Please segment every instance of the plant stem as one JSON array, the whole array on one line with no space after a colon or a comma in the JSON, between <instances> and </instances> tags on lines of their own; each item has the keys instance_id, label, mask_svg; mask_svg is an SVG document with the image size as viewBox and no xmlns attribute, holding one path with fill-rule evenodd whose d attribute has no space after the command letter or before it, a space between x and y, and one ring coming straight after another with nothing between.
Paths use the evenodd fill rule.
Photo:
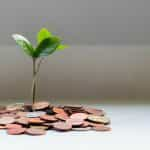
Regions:
<instances>
[{"instance_id":1,"label":"plant stem","mask_svg":"<svg viewBox=\"0 0 150 150\"><path fill-rule=\"evenodd\" d=\"M32 87L32 103L34 104L35 103L36 91L36 60L37 59L33 58L33 74Z\"/></svg>"}]
</instances>

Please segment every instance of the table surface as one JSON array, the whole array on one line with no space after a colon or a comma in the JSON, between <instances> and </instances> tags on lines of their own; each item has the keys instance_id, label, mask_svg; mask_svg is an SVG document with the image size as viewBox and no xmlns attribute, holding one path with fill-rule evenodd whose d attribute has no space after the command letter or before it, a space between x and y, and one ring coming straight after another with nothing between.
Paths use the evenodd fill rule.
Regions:
<instances>
[{"instance_id":1,"label":"table surface","mask_svg":"<svg viewBox=\"0 0 150 150\"><path fill-rule=\"evenodd\" d=\"M53 149L58 150L73 150L75 149L82 150L100 149L107 150L105 149L126 150L134 149L139 150L146 150L150 149L150 104L127 105L105 104L101 105L95 104L94 107L99 108L103 108L107 113L107 115L111 118L111 122L112 131L110 132L83 131L81 132L74 131L68 132L63 132L49 131L46 135L42 136L33 136L23 135L15 136L7 135L4 131L0 130L0 146L6 150L10 150L10 149L14 150L37 149L35 150L42 149Z\"/></svg>"}]
</instances>

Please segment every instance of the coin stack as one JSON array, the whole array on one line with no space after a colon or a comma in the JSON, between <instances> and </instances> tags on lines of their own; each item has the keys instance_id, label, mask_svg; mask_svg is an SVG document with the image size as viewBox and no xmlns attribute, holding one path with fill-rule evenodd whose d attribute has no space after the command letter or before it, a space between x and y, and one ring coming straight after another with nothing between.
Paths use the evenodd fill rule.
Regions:
<instances>
[{"instance_id":1,"label":"coin stack","mask_svg":"<svg viewBox=\"0 0 150 150\"><path fill-rule=\"evenodd\" d=\"M32 105L28 104L21 103L17 103L6 106L0 106L0 129L5 129L8 134L11 135L18 135L22 134L35 135L45 135L47 130L66 131L87 131L91 130L96 131L109 131L112 129L109 127L110 123L110 119L108 118L103 110L92 108L81 106L72 105L66 106L53 106L49 104L51 103L44 101L40 101L42 102L37 102Z\"/></svg>"}]
</instances>

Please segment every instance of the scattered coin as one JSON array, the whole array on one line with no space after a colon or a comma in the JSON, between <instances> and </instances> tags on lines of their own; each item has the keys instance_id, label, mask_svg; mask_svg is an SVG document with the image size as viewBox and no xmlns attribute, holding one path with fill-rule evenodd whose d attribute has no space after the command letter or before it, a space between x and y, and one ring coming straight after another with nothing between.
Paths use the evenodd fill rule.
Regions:
<instances>
[{"instance_id":1,"label":"scattered coin","mask_svg":"<svg viewBox=\"0 0 150 150\"><path fill-rule=\"evenodd\" d=\"M103 116L89 115L87 119L90 121L93 121L94 122L107 124L110 123L110 122L109 118Z\"/></svg>"},{"instance_id":2,"label":"scattered coin","mask_svg":"<svg viewBox=\"0 0 150 150\"><path fill-rule=\"evenodd\" d=\"M57 120L53 114L53 116L51 115L52 116L48 115L41 115L40 118L47 121L57 121L58 119Z\"/></svg>"},{"instance_id":3,"label":"scattered coin","mask_svg":"<svg viewBox=\"0 0 150 150\"><path fill-rule=\"evenodd\" d=\"M29 123L29 122L28 118L24 117L21 117L17 119L16 118L15 122L23 125L28 125Z\"/></svg>"},{"instance_id":4,"label":"scattered coin","mask_svg":"<svg viewBox=\"0 0 150 150\"><path fill-rule=\"evenodd\" d=\"M84 122L82 119L76 118L70 118L66 120L66 121L67 124L71 124L73 126L80 126L85 123Z\"/></svg>"},{"instance_id":5,"label":"scattered coin","mask_svg":"<svg viewBox=\"0 0 150 150\"><path fill-rule=\"evenodd\" d=\"M0 129L6 129L6 126L4 125L0 125Z\"/></svg>"},{"instance_id":6,"label":"scattered coin","mask_svg":"<svg viewBox=\"0 0 150 150\"><path fill-rule=\"evenodd\" d=\"M22 126L18 124L7 124L6 127L8 129L21 128L22 128Z\"/></svg>"},{"instance_id":7,"label":"scattered coin","mask_svg":"<svg viewBox=\"0 0 150 150\"><path fill-rule=\"evenodd\" d=\"M27 112L26 115L27 118L35 118L40 117L40 116L45 114L45 112L43 111L36 111L32 112Z\"/></svg>"},{"instance_id":8,"label":"scattered coin","mask_svg":"<svg viewBox=\"0 0 150 150\"><path fill-rule=\"evenodd\" d=\"M36 126L38 125L34 126L36 125L31 125L30 128L39 129L47 130L48 128L48 126L40 125L42 126Z\"/></svg>"},{"instance_id":9,"label":"scattered coin","mask_svg":"<svg viewBox=\"0 0 150 150\"><path fill-rule=\"evenodd\" d=\"M32 105L32 109L35 110L41 110L47 108L49 106L49 102L41 101L43 102L37 102Z\"/></svg>"},{"instance_id":10,"label":"scattered coin","mask_svg":"<svg viewBox=\"0 0 150 150\"><path fill-rule=\"evenodd\" d=\"M110 127L104 126L98 126L91 128L96 131L110 131L112 129Z\"/></svg>"},{"instance_id":11,"label":"scattered coin","mask_svg":"<svg viewBox=\"0 0 150 150\"><path fill-rule=\"evenodd\" d=\"M72 130L77 131L87 131L91 130L91 127L79 127L77 128L72 128Z\"/></svg>"},{"instance_id":12,"label":"scattered coin","mask_svg":"<svg viewBox=\"0 0 150 150\"><path fill-rule=\"evenodd\" d=\"M96 109L92 108L84 108L84 110L90 114L102 116L104 116L104 114L105 114L103 110Z\"/></svg>"},{"instance_id":13,"label":"scattered coin","mask_svg":"<svg viewBox=\"0 0 150 150\"><path fill-rule=\"evenodd\" d=\"M46 134L46 131L42 129L33 128L29 128L25 130L26 133L30 135L42 135Z\"/></svg>"},{"instance_id":14,"label":"scattered coin","mask_svg":"<svg viewBox=\"0 0 150 150\"><path fill-rule=\"evenodd\" d=\"M62 113L60 114L56 114L55 116L56 118L64 121L68 119L69 118L67 114L66 113Z\"/></svg>"},{"instance_id":15,"label":"scattered coin","mask_svg":"<svg viewBox=\"0 0 150 150\"><path fill-rule=\"evenodd\" d=\"M53 109L53 113L54 112L58 114L61 114L66 112L61 108L57 107L53 107L52 111Z\"/></svg>"},{"instance_id":16,"label":"scattered coin","mask_svg":"<svg viewBox=\"0 0 150 150\"><path fill-rule=\"evenodd\" d=\"M88 115L84 113L77 113L73 114L69 117L71 118L84 120L87 119Z\"/></svg>"},{"instance_id":17,"label":"scattered coin","mask_svg":"<svg viewBox=\"0 0 150 150\"><path fill-rule=\"evenodd\" d=\"M53 124L54 129L60 131L68 131L72 129L72 125L68 123L64 122L57 122Z\"/></svg>"},{"instance_id":18,"label":"scattered coin","mask_svg":"<svg viewBox=\"0 0 150 150\"><path fill-rule=\"evenodd\" d=\"M25 128L12 128L7 130L7 134L12 135L16 135L23 134L25 132Z\"/></svg>"},{"instance_id":19,"label":"scattered coin","mask_svg":"<svg viewBox=\"0 0 150 150\"><path fill-rule=\"evenodd\" d=\"M1 117L0 120L0 124L3 125L10 124L15 122L15 119L12 117Z\"/></svg>"},{"instance_id":20,"label":"scattered coin","mask_svg":"<svg viewBox=\"0 0 150 150\"><path fill-rule=\"evenodd\" d=\"M28 119L29 123L34 124L41 124L45 122L46 121L39 119L41 118L30 118Z\"/></svg>"}]
</instances>

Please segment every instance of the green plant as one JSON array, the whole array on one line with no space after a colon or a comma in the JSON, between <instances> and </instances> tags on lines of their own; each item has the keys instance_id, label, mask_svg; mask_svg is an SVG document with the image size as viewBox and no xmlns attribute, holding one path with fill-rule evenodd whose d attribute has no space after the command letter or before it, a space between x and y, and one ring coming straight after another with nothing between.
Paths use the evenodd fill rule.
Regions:
<instances>
[{"instance_id":1,"label":"green plant","mask_svg":"<svg viewBox=\"0 0 150 150\"><path fill-rule=\"evenodd\" d=\"M46 57L54 53L55 51L62 50L68 47L69 46L61 44L62 41L61 40L59 37L55 36L45 28L43 28L38 32L37 37L37 46L35 47L30 43L28 39L21 35L17 34L13 34L12 36L13 38L19 46L23 49L26 54L32 58L33 64L33 74L32 87L31 91L32 95L32 103L35 103L36 93L37 83L36 85L37 75L38 73L42 62L45 58Z\"/></svg>"}]
</instances>

